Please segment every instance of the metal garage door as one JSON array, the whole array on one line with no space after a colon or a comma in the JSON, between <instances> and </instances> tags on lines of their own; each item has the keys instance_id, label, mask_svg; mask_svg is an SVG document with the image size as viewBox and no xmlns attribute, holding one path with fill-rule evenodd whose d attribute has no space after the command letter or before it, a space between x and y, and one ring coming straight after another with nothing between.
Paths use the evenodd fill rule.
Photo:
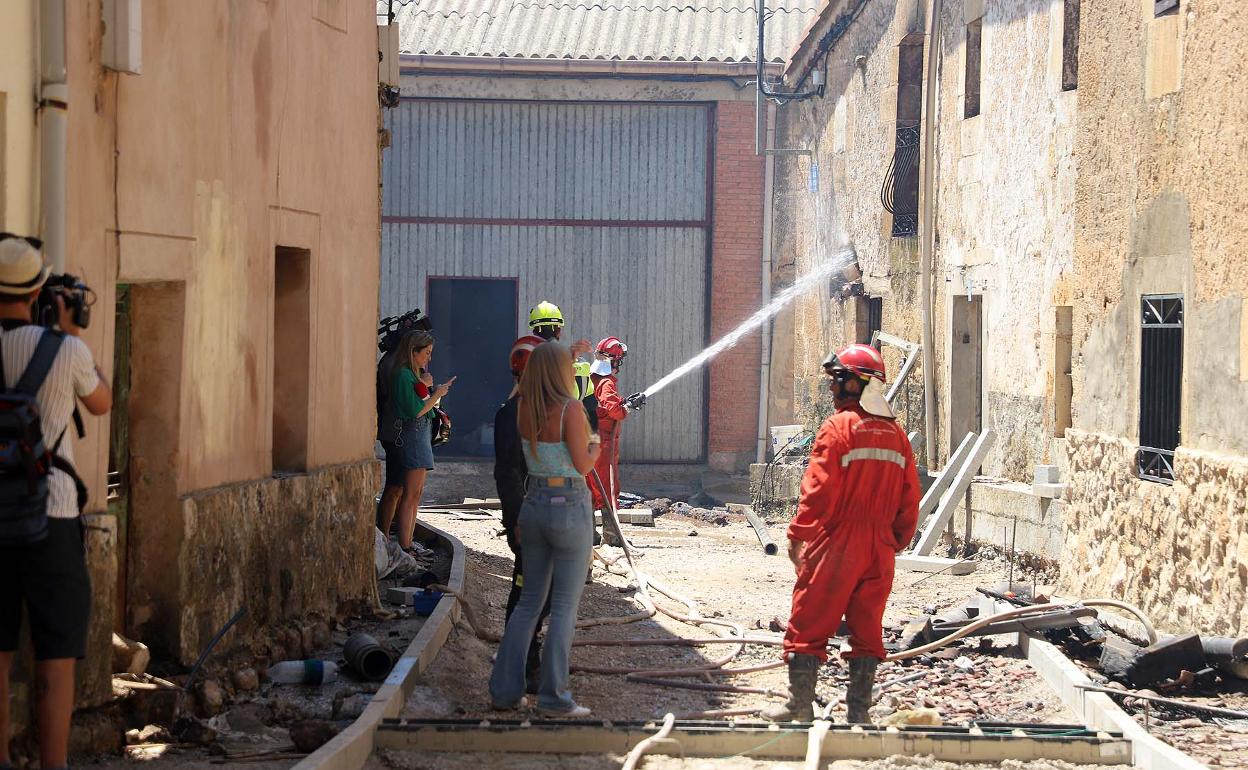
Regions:
<instances>
[{"instance_id":1,"label":"metal garage door","mask_svg":"<svg viewBox=\"0 0 1248 770\"><path fill-rule=\"evenodd\" d=\"M500 335L514 337L523 330L528 308L546 298L559 304L569 322L564 339L622 337L631 349L620 379L625 393L644 388L700 350L705 343L707 290L709 109L704 105L406 100L386 114L393 141L385 156L382 245L381 313L387 315L426 305L429 277L517 278L520 310L515 329L500 329ZM705 389L700 372L670 387L625 428L623 457L627 461L698 461L705 457ZM482 361L480 367L505 366L505 361ZM469 378L473 372L447 372Z\"/></svg>"}]
</instances>

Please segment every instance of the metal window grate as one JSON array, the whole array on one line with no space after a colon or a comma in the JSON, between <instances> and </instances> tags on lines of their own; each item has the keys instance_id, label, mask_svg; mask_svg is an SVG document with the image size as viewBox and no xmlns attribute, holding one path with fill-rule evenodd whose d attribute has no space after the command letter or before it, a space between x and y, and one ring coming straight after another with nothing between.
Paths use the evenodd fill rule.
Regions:
<instances>
[{"instance_id":1,"label":"metal window grate","mask_svg":"<svg viewBox=\"0 0 1248 770\"><path fill-rule=\"evenodd\" d=\"M1137 453L1137 471L1140 478L1165 483L1174 483L1173 465L1174 453L1180 443L1183 347L1183 295L1150 295L1141 297L1141 345L1139 449Z\"/></svg>"},{"instance_id":2,"label":"metal window grate","mask_svg":"<svg viewBox=\"0 0 1248 770\"><path fill-rule=\"evenodd\" d=\"M897 125L895 151L881 190L881 204L893 216L892 236L897 237L912 237L918 235L918 176L920 141L920 127L917 122L909 125Z\"/></svg>"}]
</instances>

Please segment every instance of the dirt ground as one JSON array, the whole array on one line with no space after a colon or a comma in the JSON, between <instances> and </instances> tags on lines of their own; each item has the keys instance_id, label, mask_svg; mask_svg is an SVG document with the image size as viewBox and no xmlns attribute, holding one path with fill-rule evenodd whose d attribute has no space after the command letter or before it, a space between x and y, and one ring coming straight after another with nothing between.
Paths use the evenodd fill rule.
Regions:
<instances>
[{"instance_id":1,"label":"dirt ground","mask_svg":"<svg viewBox=\"0 0 1248 770\"><path fill-rule=\"evenodd\" d=\"M697 603L703 616L736 622L753 636L779 638L788 614L794 571L784 555L765 556L751 528L737 517L703 518L669 514L657 518L655 527L624 526L636 547L639 569ZM905 663L883 663L877 681L882 684L919 673L919 678L884 690L872 713L878 720L898 710L927 707L937 710L945 724L963 725L975 720L1073 724L1077 721L1016 653L989 640L973 640L935 656ZM578 702L591 708L596 718L620 720L658 718L669 711L681 716L717 709L757 709L781 697L788 680L783 668L716 679L773 693L717 693L668 688L627 681L621 676L573 671L572 692ZM407 701L403 718L458 718L498 716L489 708L487 686L495 645L480 640L462 620L432 667ZM465 521L444 517L432 522L461 538L468 553L466 588L484 624L496 633L502 631L511 560L498 521ZM898 572L885 623L899 627L908 617L951 607L971 597L976 586L1003 581L1006 567L988 561L970 576ZM576 647L573 666L667 669L704 664L728 652L729 647ZM620 757L496 757L383 752L373 759L374 768L560 767L575 768L617 767ZM627 579L606 572L598 565L580 606L581 619L628 615L638 610ZM578 629L577 640L704 638L714 633L661 616L628 624ZM645 760L648 768L735 767L787 767L787 763L760 763L742 756L724 760L682 760L658 757ZM838 700L832 718L843 719L844 667L835 659L821 671L820 697ZM779 660L777 646L748 646L730 665L747 667ZM892 767L898 764L848 763L853 766ZM772 535L784 539L778 526Z\"/></svg>"}]
</instances>

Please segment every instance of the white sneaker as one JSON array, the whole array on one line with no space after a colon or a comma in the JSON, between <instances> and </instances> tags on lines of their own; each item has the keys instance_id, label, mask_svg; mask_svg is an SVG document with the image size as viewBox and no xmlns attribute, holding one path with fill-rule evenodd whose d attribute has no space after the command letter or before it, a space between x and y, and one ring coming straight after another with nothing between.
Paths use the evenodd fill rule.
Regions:
<instances>
[{"instance_id":1,"label":"white sneaker","mask_svg":"<svg viewBox=\"0 0 1248 770\"><path fill-rule=\"evenodd\" d=\"M580 705L575 705L570 709L565 710L547 709L539 707L538 712L543 715L563 718L582 719L590 716L592 712L590 708Z\"/></svg>"}]
</instances>

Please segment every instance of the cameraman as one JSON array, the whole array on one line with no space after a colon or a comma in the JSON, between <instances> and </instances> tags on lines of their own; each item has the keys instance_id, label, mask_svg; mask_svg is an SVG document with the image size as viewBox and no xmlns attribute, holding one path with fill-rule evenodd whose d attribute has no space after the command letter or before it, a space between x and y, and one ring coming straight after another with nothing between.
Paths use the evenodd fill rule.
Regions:
<instances>
[{"instance_id":1,"label":"cameraman","mask_svg":"<svg viewBox=\"0 0 1248 770\"><path fill-rule=\"evenodd\" d=\"M51 769L66 767L71 717L74 703L74 671L76 659L84 657L91 600L76 479L55 466L47 477L47 536L33 544L0 546L0 696L0 769L9 767L9 674L18 643L23 604L30 620L36 665L40 767ZM89 347L78 338L80 331L62 297L57 295L58 324L64 338L37 393L42 431L47 447L72 467L72 442L67 436L76 397L92 415L106 414L112 406L111 388L95 366ZM42 336L53 332L31 323L32 309L51 270L43 264L39 240L0 233L0 361L6 386L10 388L21 378Z\"/></svg>"}]
</instances>

